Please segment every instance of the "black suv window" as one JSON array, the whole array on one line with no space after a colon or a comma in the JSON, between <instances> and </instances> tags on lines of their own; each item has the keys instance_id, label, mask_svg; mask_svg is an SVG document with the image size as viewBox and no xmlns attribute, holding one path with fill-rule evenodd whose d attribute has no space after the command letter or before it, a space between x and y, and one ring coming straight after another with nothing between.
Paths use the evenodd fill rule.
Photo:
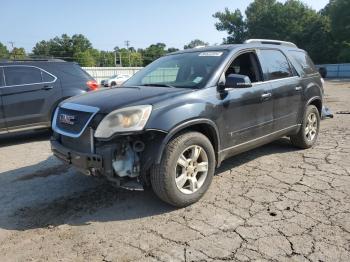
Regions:
<instances>
[{"instance_id":1,"label":"black suv window","mask_svg":"<svg viewBox=\"0 0 350 262\"><path fill-rule=\"evenodd\" d=\"M42 82L41 70L37 68L33 67L19 66L12 66L8 67L4 67L6 85L9 86L16 85L31 84L38 83Z\"/></svg>"},{"instance_id":2,"label":"black suv window","mask_svg":"<svg viewBox=\"0 0 350 262\"><path fill-rule=\"evenodd\" d=\"M281 51L277 50L272 50L264 49L259 51L259 55L260 61L263 71L265 80L272 80L285 78L293 76L293 73L288 61L286 57Z\"/></svg>"},{"instance_id":3,"label":"black suv window","mask_svg":"<svg viewBox=\"0 0 350 262\"><path fill-rule=\"evenodd\" d=\"M301 51L289 51L289 53L296 61L302 68L303 71L307 74L312 74L317 72L317 70L315 66L309 56L305 52Z\"/></svg>"},{"instance_id":4,"label":"black suv window","mask_svg":"<svg viewBox=\"0 0 350 262\"><path fill-rule=\"evenodd\" d=\"M3 70L0 66L0 86L4 86L3 74Z\"/></svg>"},{"instance_id":5,"label":"black suv window","mask_svg":"<svg viewBox=\"0 0 350 262\"><path fill-rule=\"evenodd\" d=\"M159 85L170 85L174 87L189 88L200 88L204 87L210 77L214 74L215 70L220 64L220 63L227 55L227 50L219 50L217 51L195 51L169 55L161 58L155 61L136 74L125 83L124 86L138 86L147 85L152 86L152 84Z\"/></svg>"},{"instance_id":6,"label":"black suv window","mask_svg":"<svg viewBox=\"0 0 350 262\"><path fill-rule=\"evenodd\" d=\"M51 75L43 71L41 71L42 77L42 81L45 82L50 82L54 81L55 78Z\"/></svg>"},{"instance_id":7,"label":"black suv window","mask_svg":"<svg viewBox=\"0 0 350 262\"><path fill-rule=\"evenodd\" d=\"M237 74L244 75L249 77L252 83L262 81L259 67L257 58L255 53L251 52L250 52L239 55L229 66L225 73L225 77L226 77L231 74Z\"/></svg>"}]
</instances>

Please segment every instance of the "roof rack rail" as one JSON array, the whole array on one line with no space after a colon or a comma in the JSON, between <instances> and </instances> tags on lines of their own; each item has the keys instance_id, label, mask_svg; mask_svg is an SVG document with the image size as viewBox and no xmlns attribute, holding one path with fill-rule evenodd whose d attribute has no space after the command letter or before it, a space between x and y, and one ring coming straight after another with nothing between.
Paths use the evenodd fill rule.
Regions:
<instances>
[{"instance_id":1,"label":"roof rack rail","mask_svg":"<svg viewBox=\"0 0 350 262\"><path fill-rule=\"evenodd\" d=\"M23 59L1 59L0 62L65 62L65 60L53 58L27 58Z\"/></svg>"},{"instance_id":2,"label":"roof rack rail","mask_svg":"<svg viewBox=\"0 0 350 262\"><path fill-rule=\"evenodd\" d=\"M279 45L291 47L297 47L297 45L291 42L275 40L267 39L249 39L244 42L245 44L254 43L266 44Z\"/></svg>"}]
</instances>

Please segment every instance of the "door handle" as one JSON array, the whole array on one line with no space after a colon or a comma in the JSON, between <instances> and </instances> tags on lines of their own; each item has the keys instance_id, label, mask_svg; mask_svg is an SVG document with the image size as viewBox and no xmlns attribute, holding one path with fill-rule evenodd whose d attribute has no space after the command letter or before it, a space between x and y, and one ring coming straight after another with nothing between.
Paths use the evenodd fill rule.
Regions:
<instances>
[{"instance_id":1,"label":"door handle","mask_svg":"<svg viewBox=\"0 0 350 262\"><path fill-rule=\"evenodd\" d=\"M295 88L296 91L301 91L302 89L302 87L300 86L298 86L296 87Z\"/></svg>"},{"instance_id":2,"label":"door handle","mask_svg":"<svg viewBox=\"0 0 350 262\"><path fill-rule=\"evenodd\" d=\"M265 93L261 95L262 100L264 101L269 100L272 96L272 94L270 93Z\"/></svg>"},{"instance_id":3,"label":"door handle","mask_svg":"<svg viewBox=\"0 0 350 262\"><path fill-rule=\"evenodd\" d=\"M49 90L53 89L53 86L50 86L46 85L44 86L43 86L42 90Z\"/></svg>"}]
</instances>

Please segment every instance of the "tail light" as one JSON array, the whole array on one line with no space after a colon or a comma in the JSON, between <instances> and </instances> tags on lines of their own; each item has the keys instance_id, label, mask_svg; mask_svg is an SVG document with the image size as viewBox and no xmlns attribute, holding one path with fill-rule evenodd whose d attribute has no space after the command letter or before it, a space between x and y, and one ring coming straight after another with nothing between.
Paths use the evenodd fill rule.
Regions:
<instances>
[{"instance_id":1,"label":"tail light","mask_svg":"<svg viewBox=\"0 0 350 262\"><path fill-rule=\"evenodd\" d=\"M90 90L90 91L94 91L99 89L99 84L94 80L88 80L90 81L86 81L88 82L86 83Z\"/></svg>"}]
</instances>

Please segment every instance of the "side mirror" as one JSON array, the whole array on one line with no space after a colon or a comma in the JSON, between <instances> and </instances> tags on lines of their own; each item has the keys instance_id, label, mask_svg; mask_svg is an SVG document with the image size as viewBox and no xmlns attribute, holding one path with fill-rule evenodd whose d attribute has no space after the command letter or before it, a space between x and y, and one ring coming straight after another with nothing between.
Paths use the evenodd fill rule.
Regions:
<instances>
[{"instance_id":1,"label":"side mirror","mask_svg":"<svg viewBox=\"0 0 350 262\"><path fill-rule=\"evenodd\" d=\"M319 72L322 78L326 78L327 76L327 68L323 67L320 67L319 70Z\"/></svg>"},{"instance_id":2,"label":"side mirror","mask_svg":"<svg viewBox=\"0 0 350 262\"><path fill-rule=\"evenodd\" d=\"M231 74L226 77L225 89L226 88L245 88L252 87L252 84L249 77L244 75L235 74Z\"/></svg>"}]
</instances>

